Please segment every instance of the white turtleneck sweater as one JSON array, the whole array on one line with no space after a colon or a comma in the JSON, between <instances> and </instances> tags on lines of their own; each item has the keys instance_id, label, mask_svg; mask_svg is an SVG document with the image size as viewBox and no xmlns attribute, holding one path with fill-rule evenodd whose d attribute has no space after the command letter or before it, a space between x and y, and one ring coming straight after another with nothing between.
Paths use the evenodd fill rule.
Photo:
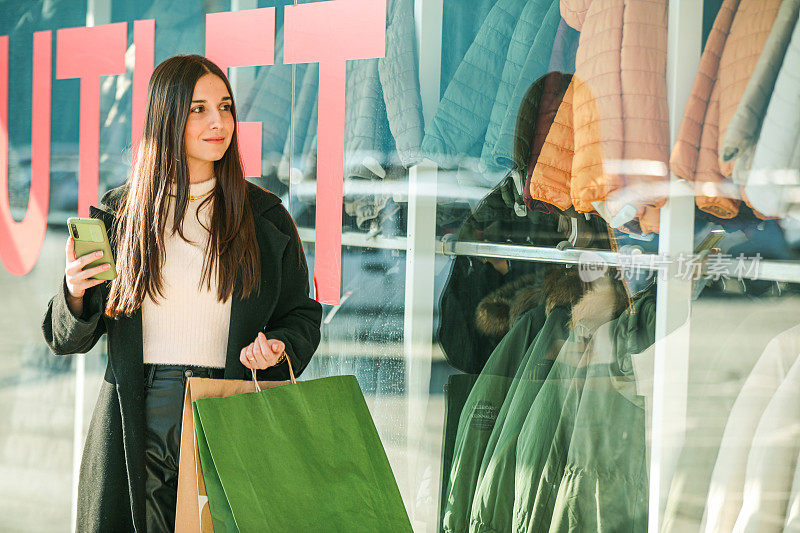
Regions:
<instances>
[{"instance_id":1,"label":"white turtleneck sweater","mask_svg":"<svg viewBox=\"0 0 800 533\"><path fill-rule=\"evenodd\" d=\"M177 364L224 368L230 320L231 298L221 304L217 299L217 281L216 272L211 276L211 290L200 284L205 251L209 238L209 232L199 224L197 215L199 206L207 197L188 202L183 224L184 235L195 244L185 242L178 233L170 234L174 213L174 195L169 207L165 235L166 258L161 267L164 295L157 303L146 297L142 305L143 345L144 363L157 364ZM190 184L190 195L198 196L214 189L216 180L212 178L206 182ZM199 213L202 224L209 228L213 201L208 201Z\"/></svg>"}]
</instances>

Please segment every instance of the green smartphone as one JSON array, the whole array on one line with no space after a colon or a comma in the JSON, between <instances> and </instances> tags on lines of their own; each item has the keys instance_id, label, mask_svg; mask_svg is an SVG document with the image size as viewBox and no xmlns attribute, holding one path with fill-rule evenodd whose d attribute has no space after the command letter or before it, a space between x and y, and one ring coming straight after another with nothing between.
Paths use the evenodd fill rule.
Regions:
<instances>
[{"instance_id":1,"label":"green smartphone","mask_svg":"<svg viewBox=\"0 0 800 533\"><path fill-rule=\"evenodd\" d=\"M91 218L70 217L67 221L69 231L73 239L76 258L101 250L104 256L88 264L84 269L95 267L106 263L110 264L110 268L91 277L90 279L112 280L116 278L116 271L112 252L106 229L102 220Z\"/></svg>"}]
</instances>

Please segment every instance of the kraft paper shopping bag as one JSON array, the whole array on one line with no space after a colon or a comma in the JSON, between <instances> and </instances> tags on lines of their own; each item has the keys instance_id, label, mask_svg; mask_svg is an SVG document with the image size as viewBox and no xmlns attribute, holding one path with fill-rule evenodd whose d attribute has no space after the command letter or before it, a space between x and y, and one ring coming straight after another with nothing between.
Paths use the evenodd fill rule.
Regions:
<instances>
[{"instance_id":1,"label":"kraft paper shopping bag","mask_svg":"<svg viewBox=\"0 0 800 533\"><path fill-rule=\"evenodd\" d=\"M193 401L200 398L213 398L230 396L255 391L254 382L249 380L230 380L192 377L187 380L182 423L177 501L175 533L209 533L214 531L212 524L197 445L192 406ZM282 381L262 381L258 383L262 390L289 383Z\"/></svg>"}]
</instances>

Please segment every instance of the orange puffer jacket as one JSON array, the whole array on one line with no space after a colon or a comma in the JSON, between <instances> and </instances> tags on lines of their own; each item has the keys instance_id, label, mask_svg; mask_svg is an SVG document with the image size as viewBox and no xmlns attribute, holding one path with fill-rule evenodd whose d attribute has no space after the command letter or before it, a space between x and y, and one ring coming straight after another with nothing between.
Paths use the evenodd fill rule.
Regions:
<instances>
[{"instance_id":1,"label":"orange puffer jacket","mask_svg":"<svg viewBox=\"0 0 800 533\"><path fill-rule=\"evenodd\" d=\"M721 162L722 146L728 125L736 111L777 15L782 0L724 0L707 41L670 160L672 170L678 177L695 182L695 199L699 208L720 218L733 218L738 214L741 196L739 187L729 180L736 160Z\"/></svg>"},{"instance_id":2,"label":"orange puffer jacket","mask_svg":"<svg viewBox=\"0 0 800 533\"><path fill-rule=\"evenodd\" d=\"M529 181L529 191L531 199L545 202L564 210L568 209L572 204L570 188L574 151L572 105L574 86L571 80L567 88L536 160L532 165L531 175Z\"/></svg>"},{"instance_id":3,"label":"orange puffer jacket","mask_svg":"<svg viewBox=\"0 0 800 533\"><path fill-rule=\"evenodd\" d=\"M534 169L556 117L571 81L573 75L552 71L545 76L543 83L543 90L536 119L531 146L531 151L527 168L526 184L523 196L526 204L531 210L550 212L551 210L542 207L538 201L534 202L530 194L530 185ZM564 191L565 204L570 205L569 196L569 191Z\"/></svg>"},{"instance_id":4,"label":"orange puffer jacket","mask_svg":"<svg viewBox=\"0 0 800 533\"><path fill-rule=\"evenodd\" d=\"M530 191L532 199L548 202L563 209L573 206L580 212L598 213L593 202L604 202L604 214L611 220L624 209L633 209L643 232L658 231L658 209L665 201L668 176L667 167L669 136L666 88L667 0L560 0L562 17L581 32L577 53L575 75L555 119L531 176Z\"/></svg>"}]
</instances>

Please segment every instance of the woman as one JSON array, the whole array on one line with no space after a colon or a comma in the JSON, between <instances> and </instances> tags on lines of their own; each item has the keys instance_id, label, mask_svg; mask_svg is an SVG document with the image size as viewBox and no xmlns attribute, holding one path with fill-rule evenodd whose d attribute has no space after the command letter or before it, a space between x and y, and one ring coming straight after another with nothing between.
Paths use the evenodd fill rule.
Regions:
<instances>
[{"instance_id":1,"label":"woman","mask_svg":"<svg viewBox=\"0 0 800 533\"><path fill-rule=\"evenodd\" d=\"M190 375L230 379L248 379L253 368L263 380L288 380L288 366L281 361L285 352L297 374L305 368L320 340L321 305L309 298L308 271L294 223L276 196L244 180L236 134L236 112L228 79L216 65L199 55L171 57L156 68L149 83L146 122L132 175L126 184L103 195L100 209L91 208L91 215L106 222L119 276L111 282L90 279L106 266L82 270L95 256L75 257L72 237L67 239L65 276L59 293L50 301L43 323L44 338L55 354L85 353L106 333L108 337L108 366L86 440L79 482L78 531L172 531L174 526L180 429L185 381Z\"/></svg>"}]
</instances>

